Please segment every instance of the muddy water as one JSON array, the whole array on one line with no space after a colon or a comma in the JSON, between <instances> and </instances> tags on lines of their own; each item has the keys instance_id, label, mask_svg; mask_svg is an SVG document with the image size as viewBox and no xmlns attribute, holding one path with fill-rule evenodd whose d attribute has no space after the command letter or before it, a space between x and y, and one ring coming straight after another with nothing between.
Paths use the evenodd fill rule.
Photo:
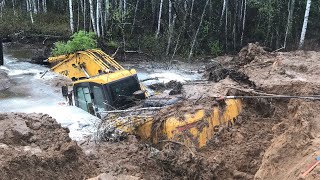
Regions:
<instances>
[{"instance_id":1,"label":"muddy water","mask_svg":"<svg viewBox=\"0 0 320 180\"><path fill-rule=\"evenodd\" d=\"M66 105L66 100L62 97L60 87L57 83L62 77L52 72L48 72L45 76L42 77L43 73L48 70L48 67L30 63L30 59L36 51L34 48L19 45L5 44L4 47L4 66L0 66L0 68L5 70L9 76L11 84L11 88L1 91L0 92L0 112L19 112L32 113L32 112L48 114L53 117L64 126L70 128L70 137L76 140L80 140L87 136L95 132L95 125L101 120L76 107ZM156 82L167 82L171 80L175 80L182 81L198 79L202 76L196 73L187 73L177 69L168 70L147 68L138 64L125 64L125 68L137 68L139 73L139 79L158 78L158 80L147 81L144 83L148 84Z\"/></svg>"},{"instance_id":2,"label":"muddy water","mask_svg":"<svg viewBox=\"0 0 320 180\"><path fill-rule=\"evenodd\" d=\"M65 101L60 92L60 88L53 83L61 78L60 76L51 72L42 77L43 73L49 68L39 65L30 63L30 60L36 50L31 47L18 45L6 44L4 46L4 66L0 66L0 68L5 70L8 74L11 84L10 88L0 92L0 112L10 112L41 113L48 114L56 119L62 126L70 128L70 137L76 140L80 140L94 132L94 124L99 121L99 119L73 106L67 106Z\"/></svg>"}]
</instances>

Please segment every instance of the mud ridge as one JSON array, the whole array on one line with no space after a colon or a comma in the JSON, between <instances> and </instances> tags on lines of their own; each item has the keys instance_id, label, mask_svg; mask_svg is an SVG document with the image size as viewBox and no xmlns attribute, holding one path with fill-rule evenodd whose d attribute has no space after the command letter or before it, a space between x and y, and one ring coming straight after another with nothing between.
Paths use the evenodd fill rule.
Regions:
<instances>
[{"instance_id":1,"label":"mud ridge","mask_svg":"<svg viewBox=\"0 0 320 180\"><path fill-rule=\"evenodd\" d=\"M0 171L1 175L0 179L82 179L90 176L94 174L93 167L77 143L71 140L68 135L69 130L61 127L56 121L47 115L39 114L27 114L9 113L7 114L0 114L0 163Z\"/></svg>"}]
</instances>

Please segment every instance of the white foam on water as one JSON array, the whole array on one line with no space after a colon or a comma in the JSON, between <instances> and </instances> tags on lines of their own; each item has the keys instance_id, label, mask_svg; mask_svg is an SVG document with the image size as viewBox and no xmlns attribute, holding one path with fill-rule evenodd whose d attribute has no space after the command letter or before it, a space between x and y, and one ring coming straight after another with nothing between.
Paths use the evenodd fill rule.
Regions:
<instances>
[{"instance_id":1,"label":"white foam on water","mask_svg":"<svg viewBox=\"0 0 320 180\"><path fill-rule=\"evenodd\" d=\"M86 112L81 109L74 106L70 106L66 105L66 102L62 101L58 102L57 99L53 99L49 98L35 101L35 98L30 96L25 98L12 98L4 100L0 99L0 103L2 104L0 108L0 112L10 112L33 113L40 113L47 114L56 119L58 123L60 123L63 127L67 127L70 131L69 136L74 140L78 141L82 140L88 136L94 134L96 130L96 123L99 123L101 120L95 116L92 115Z\"/></svg>"},{"instance_id":2,"label":"white foam on water","mask_svg":"<svg viewBox=\"0 0 320 180\"><path fill-rule=\"evenodd\" d=\"M38 74L42 72L42 71L36 69L22 70L17 70L15 69L11 70L9 69L8 75L10 76L14 76L28 74Z\"/></svg>"},{"instance_id":3,"label":"white foam on water","mask_svg":"<svg viewBox=\"0 0 320 180\"><path fill-rule=\"evenodd\" d=\"M144 84L148 85L156 83L167 83L171 81L177 81L183 83L187 81L198 80L202 79L201 74L195 73L189 73L181 71L173 70L157 70L153 72L148 74L144 72L140 73L138 71L138 76L140 80L143 80L148 78L152 78L152 80L145 81Z\"/></svg>"}]
</instances>

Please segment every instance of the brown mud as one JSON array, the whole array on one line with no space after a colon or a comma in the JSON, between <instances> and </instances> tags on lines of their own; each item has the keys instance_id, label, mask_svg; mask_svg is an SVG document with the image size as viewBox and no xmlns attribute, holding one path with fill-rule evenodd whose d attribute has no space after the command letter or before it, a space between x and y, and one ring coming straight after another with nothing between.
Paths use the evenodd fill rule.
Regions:
<instances>
[{"instance_id":1,"label":"brown mud","mask_svg":"<svg viewBox=\"0 0 320 180\"><path fill-rule=\"evenodd\" d=\"M11 113L7 114L0 114L0 179L82 179L87 178L94 174L95 166L91 165L91 164L76 142L72 141L68 135L69 130L61 127L56 121L47 115L37 114L24 114Z\"/></svg>"},{"instance_id":2,"label":"brown mud","mask_svg":"<svg viewBox=\"0 0 320 180\"><path fill-rule=\"evenodd\" d=\"M67 136L68 130L63 128L47 115L5 114L0 115L0 152L0 172L11 178L37 179L36 173L40 171L43 178L52 179L80 179L92 177L96 179L265 179L297 179L315 162L315 158L320 155L320 102L314 100L292 99L267 99L256 99L244 100L244 111L238 118L234 126L222 128L216 136L203 149L197 149L175 142L166 142L160 151L149 145L139 141L139 137L129 136L126 140L119 142L93 142L89 141L79 142L80 147ZM189 99L176 107L162 112L161 117L166 117L182 109L190 113L197 106L211 108L213 98L223 95L255 95L259 93L269 93L287 95L317 95L320 91L320 57L320 52L303 51L271 53L256 44L251 44L234 57L220 57L214 60L214 64L207 64L205 76L211 81L191 82L183 84L181 90L182 97ZM305 179L320 179L320 165L308 174ZM225 71L236 72L238 79L231 74ZM193 103L192 109L188 103Z\"/></svg>"}]
</instances>

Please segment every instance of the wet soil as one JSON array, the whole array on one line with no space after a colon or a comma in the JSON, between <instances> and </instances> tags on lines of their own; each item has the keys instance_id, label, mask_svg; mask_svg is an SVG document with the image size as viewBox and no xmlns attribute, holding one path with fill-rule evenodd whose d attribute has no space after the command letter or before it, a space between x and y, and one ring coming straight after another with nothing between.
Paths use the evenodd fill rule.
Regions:
<instances>
[{"instance_id":1,"label":"wet soil","mask_svg":"<svg viewBox=\"0 0 320 180\"><path fill-rule=\"evenodd\" d=\"M297 179L315 162L315 158L320 155L320 128L319 115L320 101L293 99L268 99L256 99L244 101L244 111L238 118L235 126L227 128L223 128L217 136L205 147L199 150L191 148L172 142L165 145L163 149L155 153L148 152L147 154L153 154L152 170L147 170L154 176L163 179ZM300 51L284 53L269 53L259 46L251 45L250 52L258 52L249 54L243 53L248 51L243 51L236 57L219 57L218 61L226 68L232 68L247 75L247 79L255 83L256 87L251 86L234 80L228 75L217 82L212 81L192 83L183 85L183 94L192 99L206 99L202 97L216 97L220 95L252 95L253 90L257 93L269 93L289 95L312 95L319 94L318 78L319 72L318 67L320 54L316 52L306 52ZM316 167L305 179L320 179L320 167ZM111 156L115 157L127 152L129 148L130 142L125 149ZM150 179L140 171L137 176ZM137 156L133 156L144 159L148 156ZM121 167L128 163L119 163ZM135 172L127 174L135 175ZM257 46L258 50L252 49Z\"/></svg>"},{"instance_id":2,"label":"wet soil","mask_svg":"<svg viewBox=\"0 0 320 180\"><path fill-rule=\"evenodd\" d=\"M39 114L24 114L10 113L8 114L0 114L0 171L1 175L0 179L82 179L91 176L94 172L95 166L91 165L88 159L74 140L73 142L68 135L69 131L68 129L64 128L53 119L47 115Z\"/></svg>"}]
</instances>

